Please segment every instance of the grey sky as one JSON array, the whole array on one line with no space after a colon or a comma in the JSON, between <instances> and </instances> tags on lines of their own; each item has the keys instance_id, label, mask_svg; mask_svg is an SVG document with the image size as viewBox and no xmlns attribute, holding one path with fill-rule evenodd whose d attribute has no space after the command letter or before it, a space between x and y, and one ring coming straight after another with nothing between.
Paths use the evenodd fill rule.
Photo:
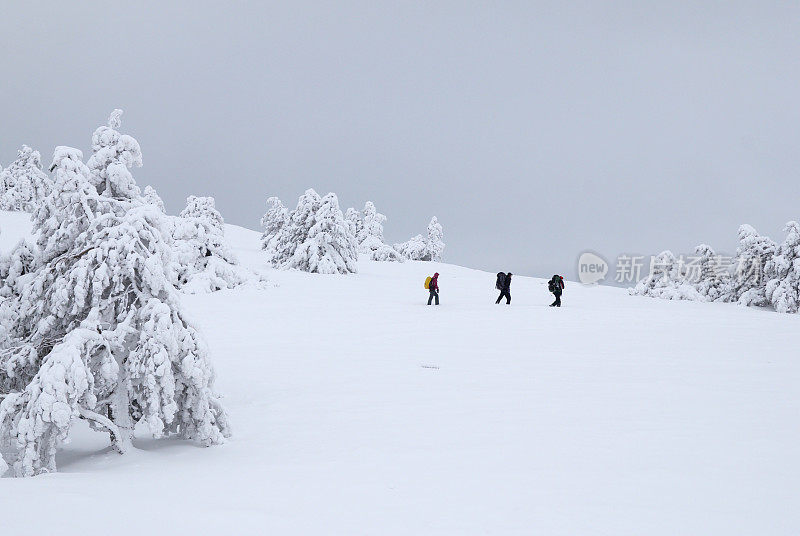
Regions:
<instances>
[{"instance_id":1,"label":"grey sky","mask_svg":"<svg viewBox=\"0 0 800 536\"><path fill-rule=\"evenodd\" d=\"M338 192L342 209L371 200L387 215L386 236L391 243L424 231L431 215L437 215L445 228L446 261L475 267L544 276L560 271L573 278L578 252L591 248L612 259L619 252L650 254L668 248L687 254L700 241L730 252L735 248L737 225L746 222L779 241L784 221L799 218L800 4L793 2L372 2L9 2L2 5L0 162L7 166L22 142L36 147L48 163L55 145L73 145L88 153L91 133L115 106L124 109L123 130L140 140L146 165L134 173L140 185L154 184L172 213L180 210L187 194L214 195L226 221L256 229L268 195L278 195L290 206L306 188Z\"/></svg>"}]
</instances>

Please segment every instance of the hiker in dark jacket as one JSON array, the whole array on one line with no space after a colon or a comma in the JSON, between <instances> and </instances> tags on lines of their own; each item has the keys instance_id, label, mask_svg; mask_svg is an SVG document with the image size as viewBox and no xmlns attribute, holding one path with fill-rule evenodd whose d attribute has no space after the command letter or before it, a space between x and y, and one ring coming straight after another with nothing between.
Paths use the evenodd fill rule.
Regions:
<instances>
[{"instance_id":1,"label":"hiker in dark jacket","mask_svg":"<svg viewBox=\"0 0 800 536\"><path fill-rule=\"evenodd\" d=\"M430 306L435 297L435 304L439 306L439 295L438 278L439 274L437 271L433 276L429 284L429 299L427 304Z\"/></svg>"},{"instance_id":2,"label":"hiker in dark jacket","mask_svg":"<svg viewBox=\"0 0 800 536\"><path fill-rule=\"evenodd\" d=\"M549 306L553 307L561 307L561 295L563 291L564 287L563 277L558 275L554 275L548 283L548 287L549 291L553 293L555 297L555 301Z\"/></svg>"},{"instance_id":3,"label":"hiker in dark jacket","mask_svg":"<svg viewBox=\"0 0 800 536\"><path fill-rule=\"evenodd\" d=\"M510 272L505 275L505 276L500 295L499 296L496 301L496 305L500 303L503 297L505 297L507 301L507 305L511 303L510 287L511 283L511 278L513 274Z\"/></svg>"}]
</instances>

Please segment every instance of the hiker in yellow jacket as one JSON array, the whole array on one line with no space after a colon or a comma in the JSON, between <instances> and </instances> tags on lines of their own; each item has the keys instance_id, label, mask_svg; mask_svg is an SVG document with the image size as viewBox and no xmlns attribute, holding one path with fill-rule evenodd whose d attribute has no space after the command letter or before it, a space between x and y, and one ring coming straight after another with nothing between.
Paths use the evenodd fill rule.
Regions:
<instances>
[{"instance_id":1,"label":"hiker in yellow jacket","mask_svg":"<svg viewBox=\"0 0 800 536\"><path fill-rule=\"evenodd\" d=\"M430 306L435 297L435 304L439 306L439 294L438 279L439 273L437 272L431 277L426 280L426 287L429 291L429 298L427 304Z\"/></svg>"}]
</instances>

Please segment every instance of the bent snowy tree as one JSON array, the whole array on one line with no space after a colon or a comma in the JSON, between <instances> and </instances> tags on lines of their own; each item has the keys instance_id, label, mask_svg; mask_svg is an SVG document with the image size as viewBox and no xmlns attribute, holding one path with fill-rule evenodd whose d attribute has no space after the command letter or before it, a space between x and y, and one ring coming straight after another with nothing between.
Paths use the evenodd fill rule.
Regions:
<instances>
[{"instance_id":1,"label":"bent snowy tree","mask_svg":"<svg viewBox=\"0 0 800 536\"><path fill-rule=\"evenodd\" d=\"M14 298L0 303L0 320L7 335L5 346L0 350L0 389L5 396L0 404L0 441L17 477L56 470L55 453L77 418L88 420L93 429L108 432L113 448L122 454L132 447L134 425L145 423L155 438L169 435L196 440L204 445L219 444L230 434L226 414L213 389L214 373L208 359L208 350L197 332L182 314L178 293L167 277L173 254L164 235L164 214L142 199L128 168L136 159L105 159L102 181L93 180L79 150L58 146L51 169L55 171L55 187L34 216L34 231L38 234L36 268Z\"/></svg>"}]
</instances>

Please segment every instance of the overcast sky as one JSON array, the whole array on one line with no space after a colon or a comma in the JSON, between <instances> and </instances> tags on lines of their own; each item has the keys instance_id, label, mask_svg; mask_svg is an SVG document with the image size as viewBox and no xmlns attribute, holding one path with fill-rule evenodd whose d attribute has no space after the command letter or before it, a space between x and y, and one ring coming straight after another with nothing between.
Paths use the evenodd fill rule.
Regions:
<instances>
[{"instance_id":1,"label":"overcast sky","mask_svg":"<svg viewBox=\"0 0 800 536\"><path fill-rule=\"evenodd\" d=\"M188 194L213 195L226 221L256 229L267 197L276 194L291 206L306 188L337 192L343 210L370 200L389 217L384 230L389 243L423 232L432 214L445 226L446 261L489 270L543 276L558 272L574 278L578 253L590 248L613 260L619 252L653 254L667 248L688 254L700 241L732 253L738 225L745 222L780 241L784 222L800 218L800 91L800 2L375 2L191 2L3 2L0 35L0 161L7 166L23 142L39 149L48 166L55 145L71 145L89 153L91 133L117 107L125 110L122 130L136 137L142 146L145 167L133 172L141 186L152 183L173 213L180 210Z\"/></svg>"}]
</instances>

